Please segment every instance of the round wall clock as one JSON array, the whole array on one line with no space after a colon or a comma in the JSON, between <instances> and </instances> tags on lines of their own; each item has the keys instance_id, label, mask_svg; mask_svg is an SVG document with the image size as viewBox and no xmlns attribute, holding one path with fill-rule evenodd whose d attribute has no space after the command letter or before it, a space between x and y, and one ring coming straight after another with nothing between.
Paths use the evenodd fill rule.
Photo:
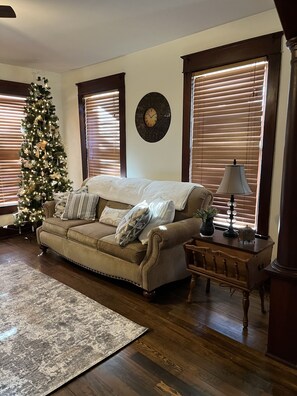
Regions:
<instances>
[{"instance_id":1,"label":"round wall clock","mask_svg":"<svg viewBox=\"0 0 297 396\"><path fill-rule=\"evenodd\" d=\"M143 97L140 101L137 107L135 115L135 123L139 134L145 141L150 142L156 142L162 139L166 134L170 125L171 117L171 113L169 104L166 98L161 94L157 92L150 92Z\"/></svg>"}]
</instances>

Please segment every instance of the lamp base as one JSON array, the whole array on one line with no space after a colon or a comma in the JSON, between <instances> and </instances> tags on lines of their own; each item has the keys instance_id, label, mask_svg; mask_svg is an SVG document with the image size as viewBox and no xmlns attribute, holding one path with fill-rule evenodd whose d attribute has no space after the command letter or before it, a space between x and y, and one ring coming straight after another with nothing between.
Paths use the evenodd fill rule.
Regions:
<instances>
[{"instance_id":1,"label":"lamp base","mask_svg":"<svg viewBox=\"0 0 297 396\"><path fill-rule=\"evenodd\" d=\"M223 235L225 236L223 237L232 238L237 238L239 236L238 232L233 229L233 227L229 227L226 231L224 231Z\"/></svg>"}]
</instances>

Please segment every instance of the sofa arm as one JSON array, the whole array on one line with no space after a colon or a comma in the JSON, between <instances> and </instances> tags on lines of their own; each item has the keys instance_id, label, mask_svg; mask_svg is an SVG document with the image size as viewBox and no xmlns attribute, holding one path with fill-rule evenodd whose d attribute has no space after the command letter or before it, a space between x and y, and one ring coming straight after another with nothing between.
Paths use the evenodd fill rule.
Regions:
<instances>
[{"instance_id":1,"label":"sofa arm","mask_svg":"<svg viewBox=\"0 0 297 396\"><path fill-rule=\"evenodd\" d=\"M186 266L183 244L192 239L193 236L198 234L200 229L201 219L195 218L188 218L183 220L178 221L152 229L150 233L146 255L144 259L140 265L140 269L142 278L142 285L144 290L151 292L163 284L169 283L175 280L184 278L189 275Z\"/></svg>"},{"instance_id":2,"label":"sofa arm","mask_svg":"<svg viewBox=\"0 0 297 396\"><path fill-rule=\"evenodd\" d=\"M168 224L157 227L152 230L150 235L149 242L148 250L153 247L157 242L159 249L169 248L178 245L182 244L191 239L195 234L199 233L201 223L201 219L197 218L189 218L187 219Z\"/></svg>"},{"instance_id":3,"label":"sofa arm","mask_svg":"<svg viewBox=\"0 0 297 396\"><path fill-rule=\"evenodd\" d=\"M53 216L55 212L55 202L53 199L52 201L48 201L44 202L43 207L45 215L45 218L53 217Z\"/></svg>"}]
</instances>

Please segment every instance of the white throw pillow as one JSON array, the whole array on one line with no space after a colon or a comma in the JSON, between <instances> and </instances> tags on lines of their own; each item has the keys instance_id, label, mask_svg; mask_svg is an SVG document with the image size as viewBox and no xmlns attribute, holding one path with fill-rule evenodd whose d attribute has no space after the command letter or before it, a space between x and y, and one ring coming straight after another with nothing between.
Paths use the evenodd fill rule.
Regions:
<instances>
[{"instance_id":1,"label":"white throw pillow","mask_svg":"<svg viewBox=\"0 0 297 396\"><path fill-rule=\"evenodd\" d=\"M165 200L158 198L149 203L149 207L151 215L151 219L150 221L140 234L138 238L142 244L148 244L148 238L149 234L152 229L161 225L167 224L172 222L174 218L175 214L175 206L173 200Z\"/></svg>"},{"instance_id":2,"label":"white throw pillow","mask_svg":"<svg viewBox=\"0 0 297 396\"><path fill-rule=\"evenodd\" d=\"M150 219L149 207L145 200L131 209L123 218L119 224L116 230L115 239L119 244L120 246L124 247L129 243L135 240L144 228L148 223Z\"/></svg>"},{"instance_id":3,"label":"white throw pillow","mask_svg":"<svg viewBox=\"0 0 297 396\"><path fill-rule=\"evenodd\" d=\"M130 210L131 209L120 209L112 208L108 206L105 206L104 210L103 210L99 220L100 223L105 223L103 224L111 225L117 227L122 219Z\"/></svg>"}]
</instances>

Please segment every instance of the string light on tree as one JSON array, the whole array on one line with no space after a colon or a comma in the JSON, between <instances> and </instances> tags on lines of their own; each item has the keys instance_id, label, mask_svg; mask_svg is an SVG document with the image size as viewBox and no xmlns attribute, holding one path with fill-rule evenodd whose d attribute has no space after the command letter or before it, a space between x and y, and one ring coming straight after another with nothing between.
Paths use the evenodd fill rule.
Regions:
<instances>
[{"instance_id":1,"label":"string light on tree","mask_svg":"<svg viewBox=\"0 0 297 396\"><path fill-rule=\"evenodd\" d=\"M24 109L25 117L22 121L22 130L23 140L20 152L21 169L20 186L18 194L18 211L15 218L15 224L21 225L27 222L35 224L44 218L43 203L47 200L53 200L53 192L63 192L71 189L71 183L68 177L67 164L67 158L61 140L59 129L58 118L55 113L56 109L52 102L52 98L47 78L41 77L37 77L37 83L31 83L29 90L29 95L26 100L26 104Z\"/></svg>"}]
</instances>

